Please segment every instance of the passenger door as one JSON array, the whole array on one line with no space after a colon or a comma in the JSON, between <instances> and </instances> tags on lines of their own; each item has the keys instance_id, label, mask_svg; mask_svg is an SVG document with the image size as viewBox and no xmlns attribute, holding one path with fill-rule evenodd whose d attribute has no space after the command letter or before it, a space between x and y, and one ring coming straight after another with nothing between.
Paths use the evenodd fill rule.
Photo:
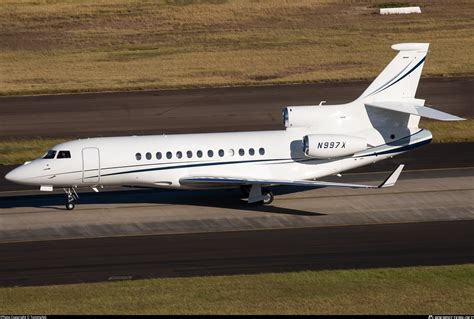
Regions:
<instances>
[{"instance_id":1,"label":"passenger door","mask_svg":"<svg viewBox=\"0 0 474 319\"><path fill-rule=\"evenodd\" d=\"M91 148L84 148L82 151L82 159L83 163L82 168L82 178L84 183L93 184L99 183L100 179L100 162L99 149L90 147Z\"/></svg>"}]
</instances>

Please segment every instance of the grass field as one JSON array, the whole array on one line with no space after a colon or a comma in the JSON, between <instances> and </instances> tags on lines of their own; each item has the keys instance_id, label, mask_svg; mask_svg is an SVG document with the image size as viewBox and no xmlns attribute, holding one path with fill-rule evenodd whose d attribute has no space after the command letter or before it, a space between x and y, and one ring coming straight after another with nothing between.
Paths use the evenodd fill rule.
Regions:
<instances>
[{"instance_id":1,"label":"grass field","mask_svg":"<svg viewBox=\"0 0 474 319\"><path fill-rule=\"evenodd\" d=\"M46 139L9 140L0 140L0 165L17 164L37 158L44 153L51 147L55 145L66 141L68 138ZM465 121L453 122L443 122L426 120L422 119L420 127L428 129L433 133L433 143L464 142L474 142L474 120L470 119Z\"/></svg>"},{"instance_id":2,"label":"grass field","mask_svg":"<svg viewBox=\"0 0 474 319\"><path fill-rule=\"evenodd\" d=\"M26 161L30 161L37 158L43 154L53 146L61 143L67 140L65 139L28 139L26 140L0 140L0 164L4 165L13 164L18 164L22 163Z\"/></svg>"},{"instance_id":3,"label":"grass field","mask_svg":"<svg viewBox=\"0 0 474 319\"><path fill-rule=\"evenodd\" d=\"M66 314L276 314L463 314L474 312L474 264L464 265L386 269L314 271L272 274L162 279L53 286L13 288L0 288L0 309L5 313Z\"/></svg>"},{"instance_id":4,"label":"grass field","mask_svg":"<svg viewBox=\"0 0 474 319\"><path fill-rule=\"evenodd\" d=\"M419 126L423 128L427 129L431 131L433 136L433 143L465 142L474 142L474 119L470 119L463 121L449 121L445 122L439 121L422 119Z\"/></svg>"},{"instance_id":5,"label":"grass field","mask_svg":"<svg viewBox=\"0 0 474 319\"><path fill-rule=\"evenodd\" d=\"M383 16L376 14L378 8L391 1L321 0L95 0L4 0L0 2L0 95L64 92L246 85L365 79L375 77L394 55L389 45L399 42L414 41L432 43L423 76L474 75L474 35L474 1L419 0L415 3L421 6L423 14Z\"/></svg>"}]
</instances>

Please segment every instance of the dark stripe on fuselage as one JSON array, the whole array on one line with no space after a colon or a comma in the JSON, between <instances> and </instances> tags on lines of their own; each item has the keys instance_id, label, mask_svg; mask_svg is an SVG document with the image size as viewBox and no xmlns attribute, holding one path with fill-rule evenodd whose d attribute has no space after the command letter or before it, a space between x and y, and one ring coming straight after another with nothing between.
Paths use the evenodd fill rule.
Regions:
<instances>
[{"instance_id":1,"label":"dark stripe on fuselage","mask_svg":"<svg viewBox=\"0 0 474 319\"><path fill-rule=\"evenodd\" d=\"M285 164L293 162L324 161L316 158L281 158L279 159L270 159L250 160L223 162L212 162L192 164L185 164L188 163L194 163L197 161L188 161L180 165L159 167L144 169L138 169L100 175L101 177L141 172L165 170L170 169L174 169L196 167L206 166L225 165L248 163L260 163L281 164ZM382 155L401 152L405 151L430 143L431 139L403 146L388 150L383 150L379 152L375 151L367 154L356 156L351 156L357 158L378 155ZM122 168L139 167L157 165L168 165L177 163L179 162L170 162L168 163L160 163L146 164L122 166L100 168L101 172L105 170ZM425 130L421 129L413 134L402 138L392 143L413 137ZM56 173L55 175L60 175L76 173L80 173L84 171L75 171L69 172ZM99 177L96 175L95 176L83 177L86 179L95 178ZM371 148L373 149L382 147L388 144L384 144ZM93 171L98 169L92 169L86 171ZM282 160L283 162L277 162ZM278 163L270 163L272 162L276 162Z\"/></svg>"},{"instance_id":2,"label":"dark stripe on fuselage","mask_svg":"<svg viewBox=\"0 0 474 319\"><path fill-rule=\"evenodd\" d=\"M375 152L367 155L363 155L359 157L373 156L376 155L376 156L402 152L406 151L428 144L433 140L431 138L426 140L403 146L397 148L379 152Z\"/></svg>"},{"instance_id":3,"label":"dark stripe on fuselage","mask_svg":"<svg viewBox=\"0 0 474 319\"><path fill-rule=\"evenodd\" d=\"M241 161L219 162L202 163L196 164L186 164L174 166L159 167L155 168L143 169L134 170L122 172L112 173L101 175L101 177L107 176L120 175L124 174L133 173L153 171L166 170L183 168L200 167L208 166L223 165L240 164L245 163L249 163L266 162L273 161L288 160L286 159L262 159L260 160L251 160Z\"/></svg>"},{"instance_id":4,"label":"dark stripe on fuselage","mask_svg":"<svg viewBox=\"0 0 474 319\"><path fill-rule=\"evenodd\" d=\"M101 177L119 175L127 174L132 173L137 173L155 171L165 170L186 168L199 167L209 166L224 165L241 164L246 163L257 163L278 161L285 160L291 160L289 159L267 159L263 160L252 160L242 161L220 162L216 162L196 164L186 164L169 167L162 167L127 171L107 174L101 175ZM379 152L374 152L366 155L356 156L357 157L364 157L389 154L402 152L430 143L432 139L428 139L423 141L408 145L403 146L388 150ZM300 159L294 159L293 162L299 162L314 161L319 159L309 158L302 158Z\"/></svg>"}]
</instances>

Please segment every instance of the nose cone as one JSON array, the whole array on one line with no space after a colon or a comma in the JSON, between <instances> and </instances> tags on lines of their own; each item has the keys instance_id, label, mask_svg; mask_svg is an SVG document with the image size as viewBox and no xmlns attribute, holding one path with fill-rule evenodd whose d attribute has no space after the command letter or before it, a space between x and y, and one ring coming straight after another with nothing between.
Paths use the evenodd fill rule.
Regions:
<instances>
[{"instance_id":1,"label":"nose cone","mask_svg":"<svg viewBox=\"0 0 474 319\"><path fill-rule=\"evenodd\" d=\"M5 179L11 182L18 183L21 181L20 167L17 167L8 173L5 177Z\"/></svg>"}]
</instances>

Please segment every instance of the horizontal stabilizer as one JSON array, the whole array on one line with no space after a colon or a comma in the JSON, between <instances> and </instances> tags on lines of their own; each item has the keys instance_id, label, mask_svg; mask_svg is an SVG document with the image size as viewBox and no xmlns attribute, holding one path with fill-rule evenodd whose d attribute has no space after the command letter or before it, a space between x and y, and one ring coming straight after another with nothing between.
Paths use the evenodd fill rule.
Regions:
<instances>
[{"instance_id":1,"label":"horizontal stabilizer","mask_svg":"<svg viewBox=\"0 0 474 319\"><path fill-rule=\"evenodd\" d=\"M414 100L409 102L395 101L382 101L365 103L366 106L385 109L393 111L411 114L433 119L444 121L455 121L466 120L460 117L437 110L423 105L425 101L421 100ZM416 103L416 101L423 101L423 104Z\"/></svg>"},{"instance_id":2,"label":"horizontal stabilizer","mask_svg":"<svg viewBox=\"0 0 474 319\"><path fill-rule=\"evenodd\" d=\"M399 43L391 46L392 49L398 51L410 51L427 52L429 47L429 43Z\"/></svg>"}]
</instances>

